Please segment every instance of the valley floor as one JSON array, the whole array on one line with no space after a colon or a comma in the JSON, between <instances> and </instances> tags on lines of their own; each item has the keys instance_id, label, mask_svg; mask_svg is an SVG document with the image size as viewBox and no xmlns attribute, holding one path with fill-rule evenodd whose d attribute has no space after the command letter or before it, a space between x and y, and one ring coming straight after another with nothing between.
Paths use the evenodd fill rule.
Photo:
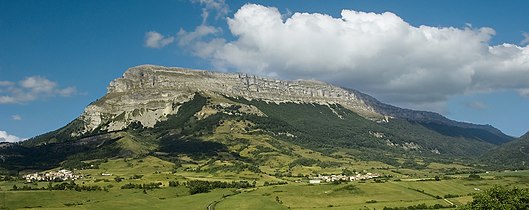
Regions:
<instances>
[{"instance_id":1,"label":"valley floor","mask_svg":"<svg viewBox=\"0 0 529 210\"><path fill-rule=\"evenodd\" d=\"M61 190L48 188L52 186L58 186L63 182L38 182L28 183L24 180L0 181L0 209L26 209L30 208L45 209L207 209L211 210L238 209L383 209L387 207L445 208L453 209L472 200L472 195L496 185L511 185L524 188L529 187L529 171L503 171L477 174L480 178L469 179L469 174L447 175L439 175L425 170L402 169L398 172L406 175L398 176L393 169L377 169L377 173L394 175L390 178L336 183L323 182L319 184L309 184L306 177L278 177L244 171L237 173L229 172L213 173L185 170L175 170L172 163L150 156L142 159L115 159L101 164L98 169L89 169L74 171L84 176L74 182L65 182L79 186L96 186L101 188L93 191L81 190ZM238 188L216 188L191 194L190 187L184 184L192 180L217 181L228 183L244 180L251 184L255 180L255 187ZM162 183L155 188L129 189L123 186L141 185L150 183ZM430 164L434 169L437 164Z\"/></svg>"}]
</instances>

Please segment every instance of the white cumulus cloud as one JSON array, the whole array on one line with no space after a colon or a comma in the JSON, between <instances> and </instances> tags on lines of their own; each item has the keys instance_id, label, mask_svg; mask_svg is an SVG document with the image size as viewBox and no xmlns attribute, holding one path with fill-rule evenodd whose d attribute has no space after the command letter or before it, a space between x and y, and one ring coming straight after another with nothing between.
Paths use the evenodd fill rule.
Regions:
<instances>
[{"instance_id":1,"label":"white cumulus cloud","mask_svg":"<svg viewBox=\"0 0 529 210\"><path fill-rule=\"evenodd\" d=\"M235 38L232 42L219 38L212 38L208 40L188 39L194 54L210 61L218 69L242 71L262 75L270 75L288 79L296 79L301 78L322 80L346 87L355 88L374 95L384 101L412 108L420 108L436 109L452 96L473 92L506 89L519 90L523 95L529 87L529 48L512 44L490 45L490 40L495 34L495 30L487 27L475 28L470 25L462 28L451 27L413 26L392 12L370 13L351 10L343 10L340 17L333 17L325 14L313 13L296 13L286 17L279 12L277 8L251 4L246 4L227 20L230 32Z\"/></svg>"},{"instance_id":2,"label":"white cumulus cloud","mask_svg":"<svg viewBox=\"0 0 529 210\"><path fill-rule=\"evenodd\" d=\"M22 138L12 135L9 134L5 131L1 131L0 129L0 142L17 142L25 140L26 139Z\"/></svg>"},{"instance_id":3,"label":"white cumulus cloud","mask_svg":"<svg viewBox=\"0 0 529 210\"><path fill-rule=\"evenodd\" d=\"M162 48L172 43L173 43L175 38L172 36L165 37L165 36L155 31L150 31L145 33L145 46L149 48Z\"/></svg>"},{"instance_id":4,"label":"white cumulus cloud","mask_svg":"<svg viewBox=\"0 0 529 210\"><path fill-rule=\"evenodd\" d=\"M32 76L34 77L29 77L25 79L20 82L20 86L29 90L33 92L52 92L55 88L57 84L45 78L37 76Z\"/></svg>"},{"instance_id":5,"label":"white cumulus cloud","mask_svg":"<svg viewBox=\"0 0 529 210\"><path fill-rule=\"evenodd\" d=\"M17 83L9 81L0 81L0 104L8 104L23 103L33 101L42 98L50 97L59 95L62 96L69 96L73 95L77 93L77 89L72 86L64 88L59 88L56 82L51 81L46 78L39 76L31 76Z\"/></svg>"}]
</instances>

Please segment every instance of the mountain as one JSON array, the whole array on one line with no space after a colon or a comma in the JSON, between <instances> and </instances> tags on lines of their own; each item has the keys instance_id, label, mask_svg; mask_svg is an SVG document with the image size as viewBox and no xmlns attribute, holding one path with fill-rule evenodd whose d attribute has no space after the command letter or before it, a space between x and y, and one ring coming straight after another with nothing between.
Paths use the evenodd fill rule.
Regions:
<instances>
[{"instance_id":1,"label":"mountain","mask_svg":"<svg viewBox=\"0 0 529 210\"><path fill-rule=\"evenodd\" d=\"M349 90L356 94L359 98L376 112L384 115L416 122L420 123L424 126L436 131L444 135L455 137L459 137L472 138L499 145L507 142L513 139L513 137L507 135L490 125L481 125L451 120L439 114L434 112L420 111L405 109L382 103L376 99L368 95L355 90Z\"/></svg>"},{"instance_id":2,"label":"mountain","mask_svg":"<svg viewBox=\"0 0 529 210\"><path fill-rule=\"evenodd\" d=\"M489 152L483 156L483 159L488 162L498 165L502 165L505 167L517 169L525 169L529 167L529 132L524 135L516 139L504 144L497 148Z\"/></svg>"},{"instance_id":3,"label":"mountain","mask_svg":"<svg viewBox=\"0 0 529 210\"><path fill-rule=\"evenodd\" d=\"M320 160L328 160L326 164L338 162L341 156L353 159L381 161L391 165L401 164L397 159L418 157L450 160L476 158L513 138L490 126L456 122L435 113L403 109L382 103L370 96L357 91L343 88L317 81L307 80L286 81L243 74L235 74L148 65L129 68L121 77L111 82L106 95L87 106L81 116L64 127L12 146L0 148L6 169L13 170L34 169L51 167L61 164L104 158L149 155L156 155L175 162L184 161L182 154L193 158L231 160L243 167L265 166L271 168L299 162L324 163ZM320 154L319 159L314 159L313 153Z\"/></svg>"}]
</instances>

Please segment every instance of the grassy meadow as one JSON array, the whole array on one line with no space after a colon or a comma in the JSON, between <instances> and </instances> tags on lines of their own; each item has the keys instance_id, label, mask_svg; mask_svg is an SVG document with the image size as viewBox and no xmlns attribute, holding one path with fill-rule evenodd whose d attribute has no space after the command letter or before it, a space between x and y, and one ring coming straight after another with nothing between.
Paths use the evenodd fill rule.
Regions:
<instances>
[{"instance_id":1,"label":"grassy meadow","mask_svg":"<svg viewBox=\"0 0 529 210\"><path fill-rule=\"evenodd\" d=\"M306 177L268 175L265 169L263 173L256 173L246 170L235 172L219 171L212 173L195 170L211 163L202 162L190 163L178 166L173 163L151 156L141 158L112 159L100 164L99 168L74 171L78 174L82 174L83 178L75 181L76 185L99 186L104 190L94 191L54 190L12 190L14 185L18 187L29 186L36 188L47 188L48 182L27 183L21 179L0 182L0 208L5 209L165 209L325 209L382 209L386 207L405 207L423 204L433 207L435 205L453 208L471 201L473 194L496 185L512 185L520 187L529 187L529 171L505 171L481 173L479 179L468 179L469 174L444 175L436 172L439 164L431 164L429 168L421 170L408 169L380 168L383 164L375 162L364 162L357 167L382 174L390 174L389 178L383 179L334 183L309 184ZM255 187L242 189L230 188L212 189L208 192L193 194L182 184L191 180L230 182L245 180L251 182L255 181ZM122 186L130 183L134 184L151 183L161 183L160 188L146 190L138 189L122 189ZM318 170L331 174L341 171L341 168L297 167L292 170L303 172ZM287 184L265 186L264 182L275 183L283 181ZM183 185L170 186L170 181L177 181ZM454 163L451 167L466 168ZM371 170L366 166L373 163ZM220 161L214 164L225 164ZM437 182L435 176L440 177Z\"/></svg>"}]
</instances>

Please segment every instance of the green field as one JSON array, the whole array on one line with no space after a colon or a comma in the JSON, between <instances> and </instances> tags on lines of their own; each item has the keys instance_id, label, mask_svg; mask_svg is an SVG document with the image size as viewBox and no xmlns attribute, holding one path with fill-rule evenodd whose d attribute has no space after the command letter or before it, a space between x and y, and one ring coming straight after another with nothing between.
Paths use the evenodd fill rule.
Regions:
<instances>
[{"instance_id":1,"label":"green field","mask_svg":"<svg viewBox=\"0 0 529 210\"><path fill-rule=\"evenodd\" d=\"M229 190L215 190L209 193L190 195L182 195L182 189L167 189L149 191L145 194L140 190L111 190L108 192L92 192L58 191L31 191L3 192L1 204L9 209L34 208L45 209L146 209L205 209L208 204L230 192Z\"/></svg>"},{"instance_id":2,"label":"green field","mask_svg":"<svg viewBox=\"0 0 529 210\"><path fill-rule=\"evenodd\" d=\"M39 188L48 186L48 182L27 183L23 180L0 181L0 208L5 209L25 209L29 208L48 209L209 209L255 209L381 209L385 207L405 207L420 204L431 206L438 204L447 207L451 204L462 205L472 200L472 195L495 185L514 185L520 187L529 187L529 171L509 171L480 173L481 179L468 180L468 174L442 175L439 181L432 179L440 173L432 173L431 168L421 170L401 169L397 174L395 168L374 168L385 164L373 162L359 162L358 168L372 168L373 172L394 175L388 179L377 181L373 180L332 183L308 184L308 178L269 175L265 172L260 174L245 170L238 172L219 171L214 173L189 170L206 164L201 161L180 166L151 156L142 158L114 159L100 164L98 169L88 169L75 171L85 177L74 182L78 185L99 186L106 190L94 191L56 190L37 190L13 191L13 185ZM209 192L191 195L189 189L185 186L169 187L169 181L178 181L182 183L190 180L197 180L231 182L244 180L257 183L255 187L243 189L228 188L222 189L213 189ZM128 183L139 184L161 182L160 188L147 190L137 189L120 189ZM297 166L294 170L303 171L325 170L329 173L340 171L340 168L314 168L314 166ZM265 182L273 183L286 180L287 184L263 186ZM403 171L417 176L402 175ZM118 182L116 176L124 179ZM103 177L102 173L112 174ZM440 165L433 164L434 169Z\"/></svg>"}]
</instances>

